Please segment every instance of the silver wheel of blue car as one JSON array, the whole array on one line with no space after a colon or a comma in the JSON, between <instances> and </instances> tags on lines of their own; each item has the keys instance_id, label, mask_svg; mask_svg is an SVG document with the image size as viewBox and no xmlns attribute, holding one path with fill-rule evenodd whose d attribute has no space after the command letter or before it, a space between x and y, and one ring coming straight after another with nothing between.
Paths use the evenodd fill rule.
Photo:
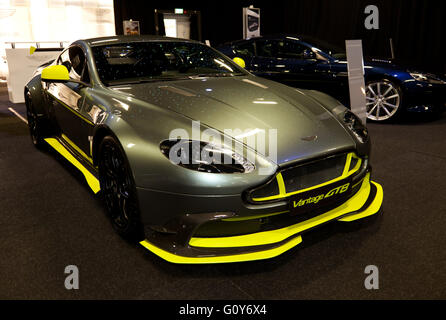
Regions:
<instances>
[{"instance_id":1,"label":"silver wheel of blue car","mask_svg":"<svg viewBox=\"0 0 446 320\"><path fill-rule=\"evenodd\" d=\"M376 81L367 82L366 91L366 98L367 118L374 121L385 121L396 117L400 110L401 104L401 91L395 84L387 80L380 80Z\"/></svg>"},{"instance_id":2,"label":"silver wheel of blue car","mask_svg":"<svg viewBox=\"0 0 446 320\"><path fill-rule=\"evenodd\" d=\"M137 202L136 190L131 171L128 162L120 145L112 136L106 136L100 145L98 162L101 190L102 196L111 221L112 225L116 232L126 238L133 240L140 240L141 234L141 225L139 217L139 210Z\"/></svg>"}]
</instances>

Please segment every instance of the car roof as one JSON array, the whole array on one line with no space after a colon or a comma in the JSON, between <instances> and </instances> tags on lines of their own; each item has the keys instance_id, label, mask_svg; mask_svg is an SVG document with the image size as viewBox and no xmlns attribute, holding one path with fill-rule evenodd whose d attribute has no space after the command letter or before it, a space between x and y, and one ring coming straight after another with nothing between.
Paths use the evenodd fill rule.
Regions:
<instances>
[{"instance_id":1,"label":"car roof","mask_svg":"<svg viewBox=\"0 0 446 320\"><path fill-rule=\"evenodd\" d=\"M179 41L184 42L199 43L198 41L186 39L174 38L162 36L152 35L116 35L118 36L99 37L95 38L83 39L75 42L83 42L87 44L92 47L106 45L123 43L136 42L166 41L173 42L177 42Z\"/></svg>"},{"instance_id":2,"label":"car roof","mask_svg":"<svg viewBox=\"0 0 446 320\"><path fill-rule=\"evenodd\" d=\"M268 35L256 37L254 37L246 39L241 39L229 42L224 45L233 44L235 44L247 41L254 40L264 39L265 40L273 40L288 39L292 38L292 39L300 41L307 42L317 41L319 39L309 36L305 35L287 34L271 34L273 35Z\"/></svg>"}]
</instances>

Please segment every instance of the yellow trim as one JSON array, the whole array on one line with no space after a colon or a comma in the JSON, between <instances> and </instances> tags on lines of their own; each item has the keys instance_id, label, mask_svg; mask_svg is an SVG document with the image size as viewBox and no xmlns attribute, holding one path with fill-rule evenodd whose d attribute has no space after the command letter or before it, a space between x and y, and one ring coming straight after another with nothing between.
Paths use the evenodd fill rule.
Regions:
<instances>
[{"instance_id":1,"label":"yellow trim","mask_svg":"<svg viewBox=\"0 0 446 320\"><path fill-rule=\"evenodd\" d=\"M73 142L64 134L62 134L62 138L72 147L84 158L92 164L93 164L93 161L91 157L90 157L86 154Z\"/></svg>"},{"instance_id":2,"label":"yellow trim","mask_svg":"<svg viewBox=\"0 0 446 320\"><path fill-rule=\"evenodd\" d=\"M30 51L29 52L31 56L35 51L37 48L33 46L30 46Z\"/></svg>"},{"instance_id":3,"label":"yellow trim","mask_svg":"<svg viewBox=\"0 0 446 320\"><path fill-rule=\"evenodd\" d=\"M86 122L91 125L94 125L94 123L75 110L74 109L63 102L59 100L58 100L63 106L80 118Z\"/></svg>"},{"instance_id":4,"label":"yellow trim","mask_svg":"<svg viewBox=\"0 0 446 320\"><path fill-rule=\"evenodd\" d=\"M361 219L372 215L377 213L379 210L383 201L383 189L381 185L377 183L372 181L371 183L372 183L376 186L377 190L376 194L375 199L369 207L365 210L364 211L357 214L346 215L345 217L338 219L338 221L347 222L349 222Z\"/></svg>"},{"instance_id":5,"label":"yellow trim","mask_svg":"<svg viewBox=\"0 0 446 320\"><path fill-rule=\"evenodd\" d=\"M287 197L305 192L319 188L336 182L346 178L352 175L359 170L362 163L362 160L353 153L349 153L347 156L346 163L344 167L342 175L336 178L326 182L304 189L288 193L286 193L284 181L282 176L280 172L276 175L278 182L279 188L279 194L271 196L259 198L254 198L251 200L258 202L273 200L279 199ZM348 170L350 166L352 157L358 159L356 166L352 170ZM283 190L280 189L280 184L283 184Z\"/></svg>"},{"instance_id":6,"label":"yellow trim","mask_svg":"<svg viewBox=\"0 0 446 320\"><path fill-rule=\"evenodd\" d=\"M273 234L274 241L286 240L289 236L293 238L277 248L256 252L241 254L222 256L211 256L187 257L174 254L161 249L146 240L140 242L141 245L158 256L172 263L185 264L196 264L227 263L266 259L275 257L289 250L302 242L301 235L298 234L313 227L331 220L346 221L351 221L377 213L381 206L383 198L383 191L381 186L374 182L370 182L370 174L367 174L364 180L360 190L354 197L339 207L319 216L289 227L271 231L258 233L253 236L259 240L255 245L260 245L266 242L261 239L268 234ZM377 188L377 192L374 199L367 209L359 213L348 215L348 212L359 210L363 206L370 194L370 183L373 183ZM242 238L239 237L229 237L225 238L217 238L220 243L225 242L227 238L239 240ZM236 246L241 247L243 243L238 242ZM280 236L276 231L282 232L284 236ZM216 246L205 246L208 247L223 247L220 245Z\"/></svg>"},{"instance_id":7,"label":"yellow trim","mask_svg":"<svg viewBox=\"0 0 446 320\"><path fill-rule=\"evenodd\" d=\"M47 90L48 93L54 98L64 107L83 120L88 123L92 125L94 125L94 123L83 116L78 112L76 111L71 107L66 104L58 98L53 94Z\"/></svg>"},{"instance_id":8,"label":"yellow trim","mask_svg":"<svg viewBox=\"0 0 446 320\"><path fill-rule=\"evenodd\" d=\"M241 254L223 256L207 257L186 257L173 254L157 247L146 240L140 242L141 245L158 256L172 263L183 264L199 264L222 263L228 263L248 261L268 259L275 257L289 250L302 242L301 236L297 236L279 247L267 250L256 252Z\"/></svg>"},{"instance_id":9,"label":"yellow trim","mask_svg":"<svg viewBox=\"0 0 446 320\"><path fill-rule=\"evenodd\" d=\"M192 237L189 244L196 247L218 248L254 246L276 243L284 240L294 235L321 224L347 214L358 210L364 205L368 198L370 193L370 174L367 174L359 191L350 199L340 206L314 218L304 221L294 225L279 229L261 232L238 236L205 238ZM377 198L373 201L380 206L382 199Z\"/></svg>"},{"instance_id":10,"label":"yellow trim","mask_svg":"<svg viewBox=\"0 0 446 320\"><path fill-rule=\"evenodd\" d=\"M42 70L41 77L42 80L59 81L66 81L70 80L69 75L68 69L63 65L52 65L47 67L46 67Z\"/></svg>"},{"instance_id":11,"label":"yellow trim","mask_svg":"<svg viewBox=\"0 0 446 320\"><path fill-rule=\"evenodd\" d=\"M53 138L46 138L45 141L53 148L71 163L82 172L88 184L92 190L96 195L100 190L100 184L98 179L89 171L70 153L57 139Z\"/></svg>"},{"instance_id":12,"label":"yellow trim","mask_svg":"<svg viewBox=\"0 0 446 320\"><path fill-rule=\"evenodd\" d=\"M349 153L347 156L347 158L345 166L343 171L342 176L344 176L348 173L350 166L352 158L352 153Z\"/></svg>"},{"instance_id":13,"label":"yellow trim","mask_svg":"<svg viewBox=\"0 0 446 320\"><path fill-rule=\"evenodd\" d=\"M279 172L276 177L277 183L278 183L279 193L280 196L285 196L286 194L286 189L282 174Z\"/></svg>"},{"instance_id":14,"label":"yellow trim","mask_svg":"<svg viewBox=\"0 0 446 320\"><path fill-rule=\"evenodd\" d=\"M359 170L362 164L362 159L357 156L353 153L352 154L352 159L354 158L358 160L357 163L354 168L350 171L348 171L348 174L353 173ZM351 160L350 163L349 163L347 168L349 168L351 163Z\"/></svg>"},{"instance_id":15,"label":"yellow trim","mask_svg":"<svg viewBox=\"0 0 446 320\"><path fill-rule=\"evenodd\" d=\"M352 186L352 190L354 188L363 182L364 178L362 179L358 182Z\"/></svg>"}]
</instances>

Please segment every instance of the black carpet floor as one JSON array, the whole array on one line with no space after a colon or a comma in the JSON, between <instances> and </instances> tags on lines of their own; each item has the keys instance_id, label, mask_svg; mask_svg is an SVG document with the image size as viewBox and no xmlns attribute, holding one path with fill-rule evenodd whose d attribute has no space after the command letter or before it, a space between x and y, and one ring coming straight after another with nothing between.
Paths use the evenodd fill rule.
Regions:
<instances>
[{"instance_id":1,"label":"black carpet floor","mask_svg":"<svg viewBox=\"0 0 446 320\"><path fill-rule=\"evenodd\" d=\"M0 299L200 299L432 299L446 299L446 115L433 121L408 118L397 124L387 125L369 124L373 142L373 178L382 184L385 192L382 216L372 224L353 231L342 229L336 224L325 226L305 236L301 245L277 258L264 261L219 265L174 265L162 260L138 245L127 243L114 233L99 201L92 194L81 176L61 159L50 152L38 152L31 144L26 125L7 108L12 107L24 115L24 104L10 104L4 91L0 96ZM66 265L77 265L80 273L80 290L66 290L64 286ZM364 286L364 270L367 265L376 265L379 269L379 290L366 290Z\"/></svg>"}]
</instances>

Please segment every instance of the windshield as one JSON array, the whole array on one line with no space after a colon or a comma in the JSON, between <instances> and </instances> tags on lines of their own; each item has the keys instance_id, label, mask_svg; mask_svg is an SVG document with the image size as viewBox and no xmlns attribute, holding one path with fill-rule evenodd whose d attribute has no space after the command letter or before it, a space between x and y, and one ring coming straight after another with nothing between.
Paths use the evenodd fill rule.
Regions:
<instances>
[{"instance_id":1,"label":"windshield","mask_svg":"<svg viewBox=\"0 0 446 320\"><path fill-rule=\"evenodd\" d=\"M156 81L186 79L201 76L224 76L243 75L247 73L233 62L219 53L207 46L198 43L182 42L158 41L160 42L133 42L93 47L93 54L95 61L97 71L102 82L107 85L126 83L135 83L149 81Z\"/></svg>"}]
</instances>

